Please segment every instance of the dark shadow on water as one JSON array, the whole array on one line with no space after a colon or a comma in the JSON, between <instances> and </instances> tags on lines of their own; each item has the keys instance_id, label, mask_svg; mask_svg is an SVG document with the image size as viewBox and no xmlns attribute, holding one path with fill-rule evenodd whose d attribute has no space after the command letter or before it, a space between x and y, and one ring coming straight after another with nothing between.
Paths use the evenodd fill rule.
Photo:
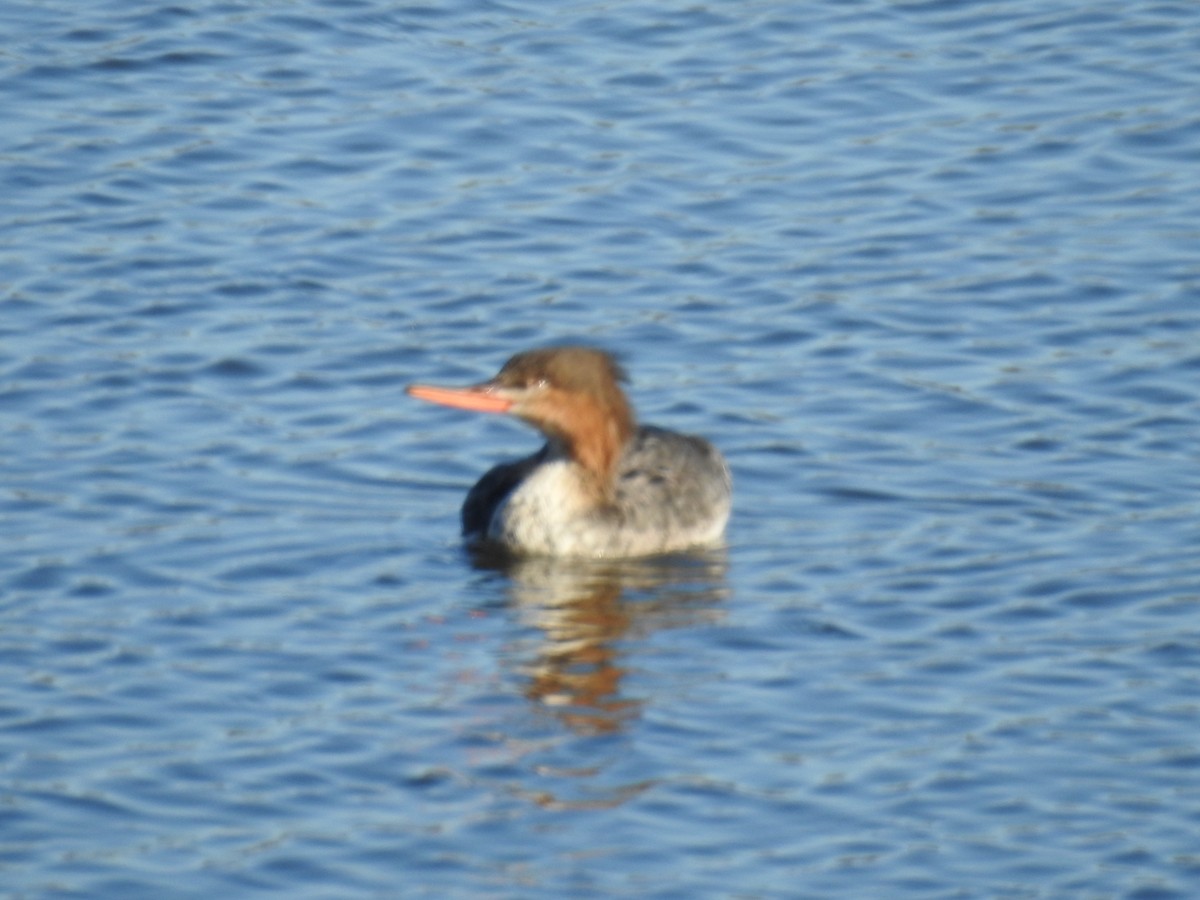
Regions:
<instances>
[{"instance_id":1,"label":"dark shadow on water","mask_svg":"<svg viewBox=\"0 0 1200 900\"><path fill-rule=\"evenodd\" d=\"M507 575L510 604L522 622L542 633L538 647L516 663L525 681L524 695L539 708L551 713L573 732L584 736L617 733L640 714L644 702L622 693L622 680L627 670L628 641L662 630L718 621L724 614L719 604L728 596L726 551L713 550L634 560L589 560L515 557L487 548L470 550L474 567Z\"/></svg>"}]
</instances>

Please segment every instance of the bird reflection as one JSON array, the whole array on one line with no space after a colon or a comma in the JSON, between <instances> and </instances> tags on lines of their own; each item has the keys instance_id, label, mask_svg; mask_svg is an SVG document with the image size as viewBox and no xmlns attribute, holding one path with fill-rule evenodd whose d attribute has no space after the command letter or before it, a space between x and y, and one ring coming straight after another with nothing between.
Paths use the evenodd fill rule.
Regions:
<instances>
[{"instance_id":1,"label":"bird reflection","mask_svg":"<svg viewBox=\"0 0 1200 900\"><path fill-rule=\"evenodd\" d=\"M522 621L540 633L535 646L518 662L526 679L525 696L578 735L598 735L616 733L641 712L642 702L623 694L621 683L627 670L622 642L657 630L717 621L722 617L718 605L728 592L725 585L726 557L718 550L683 555L631 560L593 560L549 558L520 558L479 549L472 560L478 568L501 571L509 577L512 603Z\"/></svg>"}]
</instances>

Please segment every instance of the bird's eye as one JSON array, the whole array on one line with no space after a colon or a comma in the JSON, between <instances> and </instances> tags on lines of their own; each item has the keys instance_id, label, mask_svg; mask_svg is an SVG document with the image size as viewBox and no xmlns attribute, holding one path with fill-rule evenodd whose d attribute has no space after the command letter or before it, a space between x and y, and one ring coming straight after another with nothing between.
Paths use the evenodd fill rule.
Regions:
<instances>
[{"instance_id":1,"label":"bird's eye","mask_svg":"<svg viewBox=\"0 0 1200 900\"><path fill-rule=\"evenodd\" d=\"M538 389L543 389L549 386L549 382L544 378L538 378L529 383L528 387Z\"/></svg>"}]
</instances>

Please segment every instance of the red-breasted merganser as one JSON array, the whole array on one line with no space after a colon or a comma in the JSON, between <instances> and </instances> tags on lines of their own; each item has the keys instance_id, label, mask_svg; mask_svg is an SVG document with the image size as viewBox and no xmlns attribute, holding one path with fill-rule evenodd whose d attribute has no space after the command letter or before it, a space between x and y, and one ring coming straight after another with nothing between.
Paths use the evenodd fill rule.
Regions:
<instances>
[{"instance_id":1,"label":"red-breasted merganser","mask_svg":"<svg viewBox=\"0 0 1200 900\"><path fill-rule=\"evenodd\" d=\"M495 466L470 490L462 508L462 531L470 538L493 543L519 553L560 556L631 557L665 553L718 543L731 510L731 479L721 454L707 440L650 426L638 426L619 382L627 379L622 369L608 353L587 347L556 347L529 351L513 356L492 380L470 387L409 386L406 393L416 398L461 409L514 415L540 430L548 440L540 451L527 458Z\"/></svg>"}]
</instances>

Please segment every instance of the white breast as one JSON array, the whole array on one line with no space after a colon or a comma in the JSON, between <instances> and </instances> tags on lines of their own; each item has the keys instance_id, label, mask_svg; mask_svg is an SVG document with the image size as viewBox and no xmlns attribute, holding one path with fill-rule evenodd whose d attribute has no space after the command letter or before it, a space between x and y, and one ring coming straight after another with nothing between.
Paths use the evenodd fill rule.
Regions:
<instances>
[{"instance_id":1,"label":"white breast","mask_svg":"<svg viewBox=\"0 0 1200 900\"><path fill-rule=\"evenodd\" d=\"M557 459L541 464L496 508L488 530L488 538L527 553L558 555L592 555L591 551L580 546L580 520L587 515L588 506L576 467L569 460Z\"/></svg>"}]
</instances>

